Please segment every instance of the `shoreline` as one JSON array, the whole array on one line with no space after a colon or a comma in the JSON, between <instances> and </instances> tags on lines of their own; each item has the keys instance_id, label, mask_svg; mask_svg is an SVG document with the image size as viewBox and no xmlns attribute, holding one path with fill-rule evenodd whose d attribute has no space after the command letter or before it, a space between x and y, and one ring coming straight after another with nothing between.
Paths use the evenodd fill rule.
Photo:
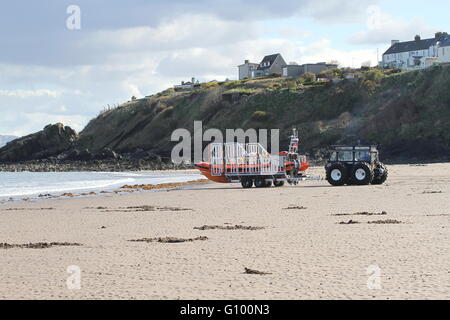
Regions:
<instances>
[{"instance_id":1,"label":"shoreline","mask_svg":"<svg viewBox=\"0 0 450 320\"><path fill-rule=\"evenodd\" d=\"M78 192L75 190L54 194L46 193L34 194L10 197L5 197L0 200L0 206L10 204L39 202L57 199L78 198L87 197L108 196L129 193L153 191L152 192L168 190L173 190L179 188L186 188L192 185L208 183L210 181L206 179L197 179L193 180L178 182L170 182L151 184L139 184L125 185L107 190L103 190L99 189L94 191L85 191L92 188L87 188L83 191ZM182 170L178 171L142 171L142 173L166 173L199 174L193 170Z\"/></svg>"}]
</instances>

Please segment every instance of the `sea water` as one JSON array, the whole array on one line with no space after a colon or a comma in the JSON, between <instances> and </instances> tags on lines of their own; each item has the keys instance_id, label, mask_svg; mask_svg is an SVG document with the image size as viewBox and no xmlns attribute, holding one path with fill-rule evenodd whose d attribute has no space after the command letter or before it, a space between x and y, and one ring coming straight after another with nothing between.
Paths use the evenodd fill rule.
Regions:
<instances>
[{"instance_id":1,"label":"sea water","mask_svg":"<svg viewBox=\"0 0 450 320\"><path fill-rule=\"evenodd\" d=\"M201 175L193 173L181 173L171 172L169 173L159 172L62 172L0 172L0 199L11 198L31 197L46 194L58 195L64 193L75 192L108 191L117 189L124 185L151 184L156 184L182 182L192 181L203 178Z\"/></svg>"}]
</instances>

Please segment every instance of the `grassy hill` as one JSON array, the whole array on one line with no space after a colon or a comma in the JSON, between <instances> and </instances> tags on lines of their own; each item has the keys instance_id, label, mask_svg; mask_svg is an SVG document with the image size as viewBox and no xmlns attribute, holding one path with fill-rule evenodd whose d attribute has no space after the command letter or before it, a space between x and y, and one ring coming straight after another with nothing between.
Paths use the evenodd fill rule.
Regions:
<instances>
[{"instance_id":1,"label":"grassy hill","mask_svg":"<svg viewBox=\"0 0 450 320\"><path fill-rule=\"evenodd\" d=\"M441 65L422 71L402 73L374 70L364 72L362 78L354 81L346 80L336 83L324 83L308 82L304 79L269 78L238 81L204 83L193 92L176 92L172 89L138 100L131 101L111 110L106 110L90 122L80 134L80 144L94 152L107 148L122 153L141 149L165 156L169 155L173 145L170 141L171 132L177 128L193 129L194 119L203 121L204 129L213 128L225 129L244 128L279 128L285 145L292 127L297 127L301 135L303 149L317 158L330 144L363 142L381 144L385 157L406 159L412 157L434 159L450 155L450 65Z\"/></svg>"}]
</instances>

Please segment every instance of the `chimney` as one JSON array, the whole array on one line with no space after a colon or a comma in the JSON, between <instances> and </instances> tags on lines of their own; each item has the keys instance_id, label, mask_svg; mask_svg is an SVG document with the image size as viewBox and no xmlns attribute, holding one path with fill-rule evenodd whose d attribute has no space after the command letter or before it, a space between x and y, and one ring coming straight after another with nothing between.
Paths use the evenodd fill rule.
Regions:
<instances>
[{"instance_id":1,"label":"chimney","mask_svg":"<svg viewBox=\"0 0 450 320\"><path fill-rule=\"evenodd\" d=\"M392 40L391 42L391 46L392 46L400 42L399 40Z\"/></svg>"},{"instance_id":2,"label":"chimney","mask_svg":"<svg viewBox=\"0 0 450 320\"><path fill-rule=\"evenodd\" d=\"M420 41L421 40L421 36L420 35L416 35L415 37L415 41Z\"/></svg>"},{"instance_id":3,"label":"chimney","mask_svg":"<svg viewBox=\"0 0 450 320\"><path fill-rule=\"evenodd\" d=\"M245 64L248 64L249 62L249 60L245 60Z\"/></svg>"}]
</instances>

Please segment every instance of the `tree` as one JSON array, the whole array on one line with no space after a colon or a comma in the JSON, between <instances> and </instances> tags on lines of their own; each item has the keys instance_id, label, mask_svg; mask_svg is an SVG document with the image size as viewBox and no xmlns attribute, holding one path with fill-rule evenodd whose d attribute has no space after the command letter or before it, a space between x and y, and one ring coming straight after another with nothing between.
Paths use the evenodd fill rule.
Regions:
<instances>
[{"instance_id":1,"label":"tree","mask_svg":"<svg viewBox=\"0 0 450 320\"><path fill-rule=\"evenodd\" d=\"M312 82L316 81L316 75L314 73L308 72L304 74L301 77L301 79L305 82Z\"/></svg>"},{"instance_id":2,"label":"tree","mask_svg":"<svg viewBox=\"0 0 450 320\"><path fill-rule=\"evenodd\" d=\"M328 62L328 64L335 65L339 66L338 67L342 64L337 60L330 60L332 61Z\"/></svg>"}]
</instances>

